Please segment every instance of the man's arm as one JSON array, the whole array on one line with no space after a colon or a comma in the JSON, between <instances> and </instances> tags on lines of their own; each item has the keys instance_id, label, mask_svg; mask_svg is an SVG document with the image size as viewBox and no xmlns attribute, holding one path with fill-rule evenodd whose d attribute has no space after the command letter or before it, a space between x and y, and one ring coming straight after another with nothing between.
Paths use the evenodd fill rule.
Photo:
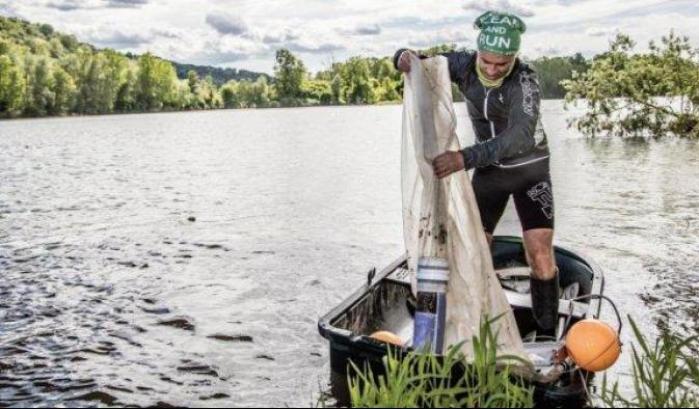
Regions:
<instances>
[{"instance_id":1,"label":"man's arm","mask_svg":"<svg viewBox=\"0 0 699 409\"><path fill-rule=\"evenodd\" d=\"M446 52L438 54L447 58L451 82L457 82L457 83L467 75L468 66L473 63L473 59L475 56L475 52ZM410 68L409 61L405 61L407 57L403 56L403 52L408 52L412 53L421 59L429 58L428 56L420 55L414 51L402 47L401 49L397 50L393 58L394 67L401 72L409 72Z\"/></svg>"},{"instance_id":2,"label":"man's arm","mask_svg":"<svg viewBox=\"0 0 699 409\"><path fill-rule=\"evenodd\" d=\"M502 160L526 153L532 150L536 144L535 137L535 131L539 117L540 97L540 88L535 73L528 71L521 71L515 79L519 82L510 89L510 109L507 129L495 137L483 143L466 148L461 151L466 169L488 166Z\"/></svg>"}]
</instances>

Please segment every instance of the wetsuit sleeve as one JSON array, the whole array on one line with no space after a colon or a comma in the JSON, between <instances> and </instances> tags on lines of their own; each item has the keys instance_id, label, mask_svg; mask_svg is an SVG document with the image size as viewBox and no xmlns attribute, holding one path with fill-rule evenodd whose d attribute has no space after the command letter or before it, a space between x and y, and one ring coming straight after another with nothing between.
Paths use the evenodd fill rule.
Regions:
<instances>
[{"instance_id":1,"label":"wetsuit sleeve","mask_svg":"<svg viewBox=\"0 0 699 409\"><path fill-rule=\"evenodd\" d=\"M462 51L460 52L450 52L439 54L447 58L450 77L451 81L460 84L464 79L465 75L467 75L469 67L472 64L475 53L467 51Z\"/></svg>"},{"instance_id":2,"label":"wetsuit sleeve","mask_svg":"<svg viewBox=\"0 0 699 409\"><path fill-rule=\"evenodd\" d=\"M406 48L400 48L402 49L398 49L394 55L393 60L393 64L395 69L398 70L398 61L402 53L410 50ZM421 54L417 54L420 59L425 59L430 57Z\"/></svg>"},{"instance_id":3,"label":"wetsuit sleeve","mask_svg":"<svg viewBox=\"0 0 699 409\"><path fill-rule=\"evenodd\" d=\"M473 52L456 51L458 52L447 52L438 54L447 58L450 77L451 81L458 83L466 75L468 67L471 63L476 53ZM401 48L394 54L393 61L394 67L397 69L398 60L403 52L409 50L405 48ZM427 56L419 55L417 56L421 59L430 58Z\"/></svg>"},{"instance_id":4,"label":"wetsuit sleeve","mask_svg":"<svg viewBox=\"0 0 699 409\"><path fill-rule=\"evenodd\" d=\"M403 52L409 50L405 48L399 48L394 55L393 60L393 64L395 69L398 70L398 61L400 57Z\"/></svg>"},{"instance_id":5,"label":"wetsuit sleeve","mask_svg":"<svg viewBox=\"0 0 699 409\"><path fill-rule=\"evenodd\" d=\"M510 101L509 106L508 127L497 136L483 143L477 144L462 150L466 169L484 167L508 158L520 155L532 150L536 146L535 131L539 118L540 96L540 88L535 73L526 70L520 72L509 90Z\"/></svg>"}]
</instances>

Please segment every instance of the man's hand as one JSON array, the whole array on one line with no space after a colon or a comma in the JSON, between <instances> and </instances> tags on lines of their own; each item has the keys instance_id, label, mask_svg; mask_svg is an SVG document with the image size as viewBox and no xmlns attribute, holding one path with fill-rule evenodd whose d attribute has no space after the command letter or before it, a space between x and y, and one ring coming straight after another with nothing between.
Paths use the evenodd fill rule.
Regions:
<instances>
[{"instance_id":1,"label":"man's hand","mask_svg":"<svg viewBox=\"0 0 699 409\"><path fill-rule=\"evenodd\" d=\"M436 175L440 179L441 179L453 173L465 169L464 159L462 153L457 151L448 151L434 158L432 165Z\"/></svg>"},{"instance_id":2,"label":"man's hand","mask_svg":"<svg viewBox=\"0 0 699 409\"><path fill-rule=\"evenodd\" d=\"M399 71L406 73L409 73L411 68L410 59L410 54L416 55L414 51L410 50L407 50L402 52L398 60L397 66Z\"/></svg>"}]
</instances>

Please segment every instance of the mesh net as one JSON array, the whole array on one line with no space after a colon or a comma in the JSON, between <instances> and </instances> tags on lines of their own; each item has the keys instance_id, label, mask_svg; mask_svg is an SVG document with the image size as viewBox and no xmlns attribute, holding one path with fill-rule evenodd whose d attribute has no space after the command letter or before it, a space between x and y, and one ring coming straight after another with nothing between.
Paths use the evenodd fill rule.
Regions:
<instances>
[{"instance_id":1,"label":"mesh net","mask_svg":"<svg viewBox=\"0 0 699 409\"><path fill-rule=\"evenodd\" d=\"M513 314L494 271L491 256L481 222L472 187L467 172L457 172L441 180L437 179L431 165L433 158L448 150L456 151L460 149L456 133L456 118L452 101L451 86L446 57L438 57L421 60L411 55L411 70L405 77L403 110L402 181L404 237L412 279L412 289L416 292L415 273L419 257L440 257L449 260L450 272L447 294L446 347L463 342L462 352L468 357L472 356L472 337L478 334L482 318L501 316L493 325L498 335L498 353L527 358Z\"/></svg>"}]
</instances>

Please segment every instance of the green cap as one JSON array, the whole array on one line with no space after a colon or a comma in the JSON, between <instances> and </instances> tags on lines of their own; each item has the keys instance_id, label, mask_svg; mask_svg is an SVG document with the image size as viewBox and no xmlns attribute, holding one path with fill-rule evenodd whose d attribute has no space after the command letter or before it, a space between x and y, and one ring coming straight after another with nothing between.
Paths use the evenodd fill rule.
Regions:
<instances>
[{"instance_id":1,"label":"green cap","mask_svg":"<svg viewBox=\"0 0 699 409\"><path fill-rule=\"evenodd\" d=\"M526 25L520 18L512 14L489 11L477 18L474 24L476 28L481 30L478 39L478 51L485 51L506 55L514 55L519 51L521 43L521 36L526 30Z\"/></svg>"}]
</instances>

